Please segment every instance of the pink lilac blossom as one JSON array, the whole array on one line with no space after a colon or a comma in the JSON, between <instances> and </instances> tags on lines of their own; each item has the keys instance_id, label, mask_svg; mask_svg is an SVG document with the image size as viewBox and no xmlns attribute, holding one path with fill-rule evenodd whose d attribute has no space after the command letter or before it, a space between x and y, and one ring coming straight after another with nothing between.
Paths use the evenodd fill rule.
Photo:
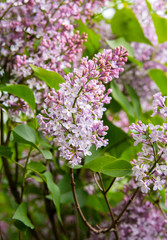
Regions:
<instances>
[{"instance_id":1,"label":"pink lilac blossom","mask_svg":"<svg viewBox=\"0 0 167 240\"><path fill-rule=\"evenodd\" d=\"M81 1L77 0L73 1L68 0L64 1L40 0L24 0L17 1L13 0L9 0L0 4L0 62L0 75L2 76L6 73L8 73L10 83L14 84L23 83L29 86L33 89L39 110L48 89L45 84L36 79L36 84L31 83L35 80L32 76L32 70L28 64L32 64L49 70L52 70L64 75L64 69L72 67L73 62L77 62L77 56L80 55L83 50L83 43L87 40L87 36L85 33L81 34L77 31L75 29L76 20L80 19L83 21L89 20L95 12L99 12L101 8L104 4L106 0ZM36 88L36 85L40 86L40 90ZM7 101L8 96L7 94L6 99Z\"/></svg>"},{"instance_id":2,"label":"pink lilac blossom","mask_svg":"<svg viewBox=\"0 0 167 240\"><path fill-rule=\"evenodd\" d=\"M65 83L60 84L60 88L56 93L53 88L45 100L46 108L42 112L42 116L41 114L37 116L40 127L43 131L44 135L53 136L55 144L59 146L60 156L66 159L72 166L81 164L82 156L91 155L90 148L93 143L98 148L107 145L107 141L104 137L108 128L107 126L103 126L102 115L105 110L104 105L110 103L111 97L107 96L112 92L109 88L106 92L105 84L109 82L114 78L118 78L120 73L124 70L122 67L127 59L127 51L122 47L120 47L115 49L112 54L112 50L106 50L102 53L97 54L92 60L88 60L88 58L82 58L80 68L74 70L74 73L69 73L65 78Z\"/></svg>"},{"instance_id":3,"label":"pink lilac blossom","mask_svg":"<svg viewBox=\"0 0 167 240\"><path fill-rule=\"evenodd\" d=\"M145 199L143 194L140 192L133 201L128 208L121 218L118 225L119 239L122 240L163 240L167 239L167 225L166 221L157 207L152 203ZM124 186L124 190L125 196L122 202L118 204L114 210L114 213L117 217L121 211L127 203L130 197L131 192L129 188L129 184ZM89 237L85 240L114 240L115 238L113 233L105 234L101 234L97 235L92 232ZM107 227L108 223L106 221L102 223L103 227Z\"/></svg>"},{"instance_id":4,"label":"pink lilac blossom","mask_svg":"<svg viewBox=\"0 0 167 240\"><path fill-rule=\"evenodd\" d=\"M0 35L0 41L1 49L0 53L1 59L1 68L5 71L13 71L10 73L18 78L29 76L32 72L29 66L30 63L37 65L41 67L56 71L63 72L62 70L67 67L71 67L71 63L82 50L82 45L86 38L86 34L79 35L79 31L74 32L75 25L74 24L75 20L81 19L86 21L88 19L94 14L94 11L99 11L100 7L104 5L105 1L82 1L84 2L76 1L46 1L45 0L39 1L35 0L21 1L17 2L13 0L1 3L0 16L2 16L7 8L9 9L2 19L0 24L1 28ZM9 7L13 2L13 5L10 9ZM14 71L13 68L13 63L14 65Z\"/></svg>"},{"instance_id":5,"label":"pink lilac blossom","mask_svg":"<svg viewBox=\"0 0 167 240\"><path fill-rule=\"evenodd\" d=\"M0 97L0 102L2 102L5 107L7 107L8 111L8 115L9 119L10 117L17 122L23 121L34 117L34 115L31 109L24 100L18 98L12 95L8 96L7 100L6 97L6 95Z\"/></svg>"},{"instance_id":6,"label":"pink lilac blossom","mask_svg":"<svg viewBox=\"0 0 167 240\"><path fill-rule=\"evenodd\" d=\"M137 182L137 186L141 187L141 191L144 193L148 193L148 192L153 185L153 190L158 190L156 189L162 190L164 185L167 174L167 157L166 153L167 133L167 124L163 122L163 125L154 125L150 123L146 125L139 120L136 126L134 123L129 128L134 132L130 134L135 139L134 145L142 144L142 152L138 152L138 159L133 161L133 174L135 177ZM154 113L151 115L153 116L159 112L165 118L167 115L165 101L166 97L162 97L161 92L154 95L153 105L153 109Z\"/></svg>"},{"instance_id":7,"label":"pink lilac blossom","mask_svg":"<svg viewBox=\"0 0 167 240\"><path fill-rule=\"evenodd\" d=\"M120 220L119 227L118 225L121 240L136 240L140 239L147 240L155 240L166 239L167 235L167 227L166 222L164 218L157 207L147 200L144 197L140 192L136 197ZM123 202L120 203L117 207L115 213L119 214L120 211L128 201L127 191L126 190L126 195L124 198Z\"/></svg>"}]
</instances>

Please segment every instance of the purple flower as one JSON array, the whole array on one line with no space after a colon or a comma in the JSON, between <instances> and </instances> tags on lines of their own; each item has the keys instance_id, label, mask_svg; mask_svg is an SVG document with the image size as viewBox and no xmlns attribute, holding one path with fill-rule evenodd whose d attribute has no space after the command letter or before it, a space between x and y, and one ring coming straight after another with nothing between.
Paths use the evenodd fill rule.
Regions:
<instances>
[{"instance_id":1,"label":"purple flower","mask_svg":"<svg viewBox=\"0 0 167 240\"><path fill-rule=\"evenodd\" d=\"M79 69L75 69L73 74L71 73L65 76L65 83L60 85L60 89L55 93L54 88L48 95L45 100L46 107L42 112L43 115L37 115L41 130L43 130L44 135L53 136L55 144L59 146L60 154L62 157L69 161L72 166L81 164L81 157L92 154L89 150L92 144L99 148L107 145L108 141L104 137L108 128L107 126L103 126L102 115L105 110L104 103L109 103L112 97L108 97L112 90L106 90L106 89L103 83L109 83L114 77L118 77L119 72L123 71L122 67L127 59L127 51L122 47L118 47L112 53L112 50L106 50L102 53L98 53L92 60L88 60L88 58L83 58L81 61L81 65ZM113 60L118 67L113 69Z\"/></svg>"}]
</instances>

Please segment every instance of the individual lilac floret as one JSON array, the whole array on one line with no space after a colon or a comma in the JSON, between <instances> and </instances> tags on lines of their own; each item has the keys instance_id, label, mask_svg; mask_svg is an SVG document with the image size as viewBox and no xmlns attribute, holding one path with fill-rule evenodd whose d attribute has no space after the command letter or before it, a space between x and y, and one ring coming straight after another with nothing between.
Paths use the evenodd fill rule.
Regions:
<instances>
[{"instance_id":1,"label":"individual lilac floret","mask_svg":"<svg viewBox=\"0 0 167 240\"><path fill-rule=\"evenodd\" d=\"M108 96L111 92L111 88L106 91L106 89L103 83L108 83L114 78L118 78L119 72L123 71L122 67L127 59L127 51L122 47L118 47L112 53L112 50L106 50L102 53L97 54L92 60L88 60L88 58L83 58L81 61L81 65L79 69L75 69L73 73L69 73L65 78L65 83L61 84L60 88L56 93L53 88L45 100L46 106L42 113L37 116L40 127L43 131L44 135L53 136L55 144L59 147L60 155L67 160L72 166L80 164L83 156L91 155L90 148L93 143L98 148L107 145L108 141L104 137L108 128L107 126L103 126L102 115L105 110L104 105L110 103L111 97Z\"/></svg>"},{"instance_id":2,"label":"individual lilac floret","mask_svg":"<svg viewBox=\"0 0 167 240\"><path fill-rule=\"evenodd\" d=\"M164 122L162 126L158 125L154 125L149 123L147 126L140 121L139 120L136 126L134 123L129 127L134 132L130 134L135 139L134 145L142 144L142 152L139 152L137 161L133 161L133 174L136 178L137 184L141 189L142 193L148 193L150 186L153 186L153 190L162 190L165 182L164 178L167 176L167 165L166 167L167 159L167 152L166 148L167 138L167 124ZM165 99L167 97L162 97L161 93L154 94L153 108L154 112L152 116L160 112L164 118L167 112L166 110Z\"/></svg>"}]
</instances>

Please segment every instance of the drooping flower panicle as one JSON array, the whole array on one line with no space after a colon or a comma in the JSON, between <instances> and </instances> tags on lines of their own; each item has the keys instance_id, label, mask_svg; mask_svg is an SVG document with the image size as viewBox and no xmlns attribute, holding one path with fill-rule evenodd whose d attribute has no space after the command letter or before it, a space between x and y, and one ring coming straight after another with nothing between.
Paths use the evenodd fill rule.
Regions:
<instances>
[{"instance_id":1,"label":"drooping flower panicle","mask_svg":"<svg viewBox=\"0 0 167 240\"><path fill-rule=\"evenodd\" d=\"M107 145L107 140L103 139L109 127L103 126L102 115L105 110L104 105L110 103L111 97L108 95L113 91L110 89L106 90L104 83L108 83L114 78L118 78L120 72L124 71L122 67L127 59L127 51L122 47L120 47L115 49L112 54L112 50L106 50L102 53L97 54L91 61L87 57L82 59L80 68L74 70L74 73L69 73L65 78L65 83L61 84L60 88L56 93L54 89L48 95L45 101L46 107L38 117L39 124L41 129L45 135L53 136L55 144L59 147L60 154L63 158L67 159L72 166L80 164L82 157L91 154L90 148L93 143L98 148Z\"/></svg>"}]
</instances>

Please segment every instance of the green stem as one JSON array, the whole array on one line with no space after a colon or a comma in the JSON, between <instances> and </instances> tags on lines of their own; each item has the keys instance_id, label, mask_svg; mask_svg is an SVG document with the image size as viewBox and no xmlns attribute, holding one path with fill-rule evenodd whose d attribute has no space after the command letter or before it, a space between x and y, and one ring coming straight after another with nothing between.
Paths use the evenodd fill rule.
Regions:
<instances>
[{"instance_id":1,"label":"green stem","mask_svg":"<svg viewBox=\"0 0 167 240\"><path fill-rule=\"evenodd\" d=\"M24 191L25 185L25 178L27 167L28 162L31 154L32 148L32 146L31 146L27 157L23 172L23 175L21 189L21 201L22 203Z\"/></svg>"}]
</instances>

